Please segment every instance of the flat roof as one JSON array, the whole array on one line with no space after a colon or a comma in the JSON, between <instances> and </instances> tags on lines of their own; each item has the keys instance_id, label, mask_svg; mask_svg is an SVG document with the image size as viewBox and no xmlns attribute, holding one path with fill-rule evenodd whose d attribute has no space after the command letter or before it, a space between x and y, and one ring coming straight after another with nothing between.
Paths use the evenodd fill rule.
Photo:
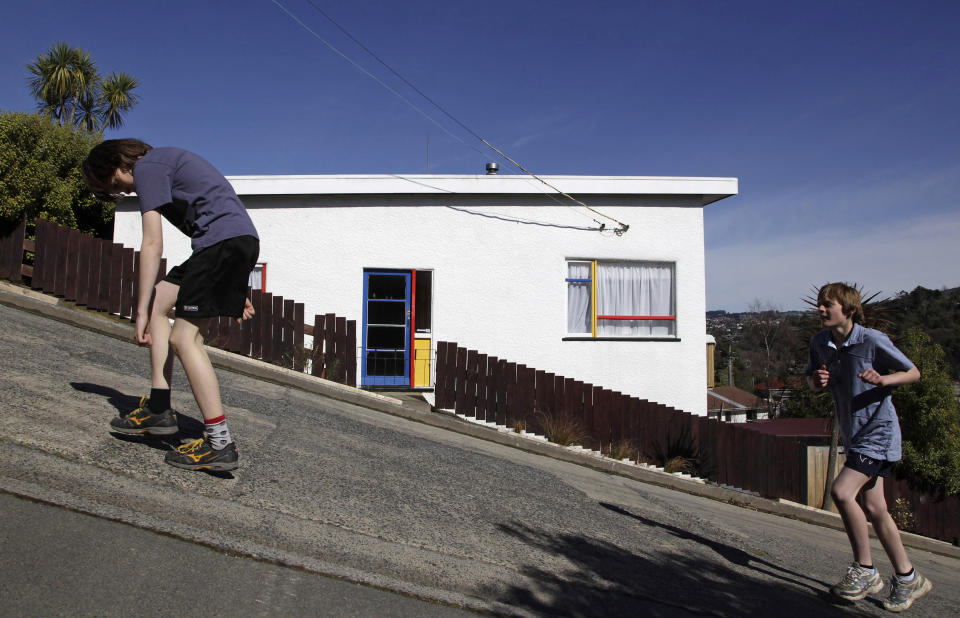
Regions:
<instances>
[{"instance_id":1,"label":"flat roof","mask_svg":"<svg viewBox=\"0 0 960 618\"><path fill-rule=\"evenodd\" d=\"M531 195L553 193L557 190L574 195L700 195L704 205L738 193L738 178L695 177L597 176L540 176L549 186L530 176L501 174L489 175L473 175L385 174L381 175L247 175L227 177L239 195L340 195L363 194L476 194Z\"/></svg>"}]
</instances>

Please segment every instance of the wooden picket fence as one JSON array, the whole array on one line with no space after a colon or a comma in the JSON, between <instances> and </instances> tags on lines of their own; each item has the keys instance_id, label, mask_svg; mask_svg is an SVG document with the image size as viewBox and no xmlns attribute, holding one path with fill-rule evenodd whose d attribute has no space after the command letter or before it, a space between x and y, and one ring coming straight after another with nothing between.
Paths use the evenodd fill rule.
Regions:
<instances>
[{"instance_id":1,"label":"wooden picket fence","mask_svg":"<svg viewBox=\"0 0 960 618\"><path fill-rule=\"evenodd\" d=\"M101 311L133 320L137 305L139 265L138 252L109 241L96 238L39 218L35 224L35 240L26 239L26 221L22 222L0 240L0 277L19 283L28 278L31 288L68 300L92 310ZM241 324L230 318L211 319L204 335L206 344L299 371L310 370L311 374L356 387L356 321L330 314L316 315L312 325L304 323L304 305L278 295L253 290L250 297L257 315ZM34 253L33 265L24 264L24 251ZM305 335L314 337L312 347L304 347ZM159 281L166 272L166 261L162 259Z\"/></svg>"},{"instance_id":2,"label":"wooden picket fence","mask_svg":"<svg viewBox=\"0 0 960 618\"><path fill-rule=\"evenodd\" d=\"M805 447L795 440L766 435L749 429L747 425L726 423L681 411L674 408L462 348L451 342L439 342L437 352L436 405L468 417L545 435L547 423L576 421L582 432L581 447L606 453L619 450L630 458L662 464L674 457L683 457L693 464L696 475L722 484L757 492L762 495L802 502L806 500Z\"/></svg>"},{"instance_id":3,"label":"wooden picket fence","mask_svg":"<svg viewBox=\"0 0 960 618\"><path fill-rule=\"evenodd\" d=\"M960 545L960 495L946 496L935 496L915 490L904 480L889 478L884 480L884 491L890 511L895 513L898 509L896 499L904 499L907 503L913 521L907 527L908 531Z\"/></svg>"}]
</instances>

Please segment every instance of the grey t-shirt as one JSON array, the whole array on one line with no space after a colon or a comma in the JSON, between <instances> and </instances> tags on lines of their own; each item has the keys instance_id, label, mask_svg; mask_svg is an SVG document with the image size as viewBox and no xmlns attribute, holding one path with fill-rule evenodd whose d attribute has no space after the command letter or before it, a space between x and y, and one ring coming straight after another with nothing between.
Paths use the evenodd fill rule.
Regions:
<instances>
[{"instance_id":1,"label":"grey t-shirt","mask_svg":"<svg viewBox=\"0 0 960 618\"><path fill-rule=\"evenodd\" d=\"M228 181L214 166L198 155L179 148L159 147L151 150L134 165L133 176L141 213L156 210L191 239L191 249L195 252L231 238L248 235L259 238L256 230L244 206Z\"/></svg>"}]
</instances>

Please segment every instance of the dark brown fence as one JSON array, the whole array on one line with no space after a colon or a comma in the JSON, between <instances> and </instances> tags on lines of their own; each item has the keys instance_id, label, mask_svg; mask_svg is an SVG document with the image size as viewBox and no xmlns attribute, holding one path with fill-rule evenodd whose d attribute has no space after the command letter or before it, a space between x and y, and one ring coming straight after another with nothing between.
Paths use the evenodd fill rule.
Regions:
<instances>
[{"instance_id":1,"label":"dark brown fence","mask_svg":"<svg viewBox=\"0 0 960 618\"><path fill-rule=\"evenodd\" d=\"M588 449L661 464L678 457L687 461L697 475L719 483L757 492L767 497L780 497L799 502L806 498L805 447L793 440L764 435L737 424L723 423L677 410L673 408L459 347L455 343L440 342L437 349L436 372L436 405L469 417L545 435L550 432L547 426L579 425L582 434L577 443Z\"/></svg>"},{"instance_id":2,"label":"dark brown fence","mask_svg":"<svg viewBox=\"0 0 960 618\"><path fill-rule=\"evenodd\" d=\"M89 309L105 312L135 320L138 289L138 252L115 243L78 232L41 219L35 224L35 242L25 238L26 224L22 223L0 240L0 277L17 282L27 278L32 288L72 301ZM251 300L257 315L241 324L228 317L210 321L205 337L206 343L229 351L301 371L309 366L311 374L356 387L356 322L333 314L316 315L312 326L304 323L304 305L277 295L252 291ZM24 251L34 251L33 266L24 264ZM304 347L305 334L313 337L313 347ZM167 272L165 259L160 266L160 279Z\"/></svg>"},{"instance_id":3,"label":"dark brown fence","mask_svg":"<svg viewBox=\"0 0 960 618\"><path fill-rule=\"evenodd\" d=\"M34 251L33 242L25 239L25 220L21 220L20 223L8 230L0 230L0 279L13 280L19 282L22 276L32 276L32 267L23 263L23 251Z\"/></svg>"},{"instance_id":4,"label":"dark brown fence","mask_svg":"<svg viewBox=\"0 0 960 618\"><path fill-rule=\"evenodd\" d=\"M905 500L913 521L906 526L907 530L926 536L957 544L960 539L960 496L933 496L913 490L906 481L889 478L884 481L884 489L889 509L896 514L900 507L896 501L900 499Z\"/></svg>"}]
</instances>

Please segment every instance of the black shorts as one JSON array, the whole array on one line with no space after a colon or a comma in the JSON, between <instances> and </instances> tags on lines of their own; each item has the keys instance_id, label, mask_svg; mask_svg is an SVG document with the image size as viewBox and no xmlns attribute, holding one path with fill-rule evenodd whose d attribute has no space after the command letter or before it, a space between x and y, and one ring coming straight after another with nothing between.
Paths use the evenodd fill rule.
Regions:
<instances>
[{"instance_id":1,"label":"black shorts","mask_svg":"<svg viewBox=\"0 0 960 618\"><path fill-rule=\"evenodd\" d=\"M237 318L241 316L247 295L249 275L255 266L259 255L259 240L252 236L241 236L225 240L192 254L186 261L170 270L163 280L180 287L175 307L175 317L196 318L207 318L221 316Z\"/></svg>"},{"instance_id":2,"label":"black shorts","mask_svg":"<svg viewBox=\"0 0 960 618\"><path fill-rule=\"evenodd\" d=\"M861 473L871 478L879 477L888 478L892 469L892 462L885 460L872 458L850 450L847 456L844 466Z\"/></svg>"}]
</instances>

